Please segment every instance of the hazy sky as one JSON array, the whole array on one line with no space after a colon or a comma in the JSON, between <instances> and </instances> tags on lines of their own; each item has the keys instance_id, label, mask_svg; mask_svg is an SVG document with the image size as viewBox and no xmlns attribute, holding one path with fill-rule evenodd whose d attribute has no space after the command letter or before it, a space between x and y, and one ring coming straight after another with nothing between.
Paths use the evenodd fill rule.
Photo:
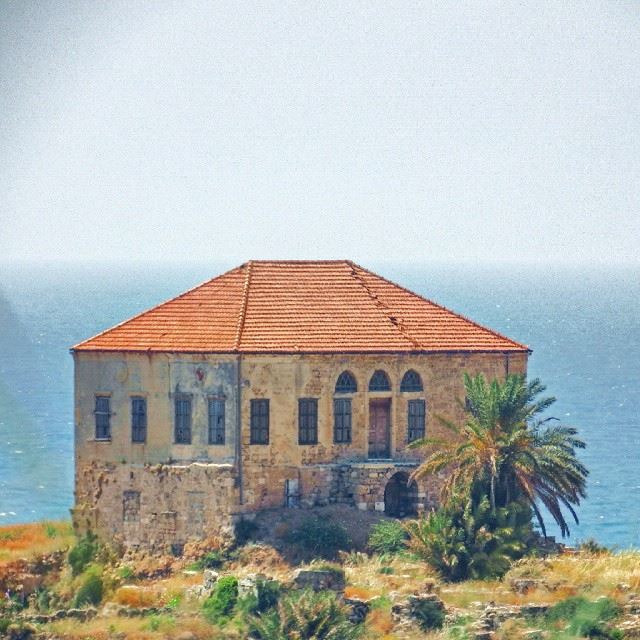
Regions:
<instances>
[{"instance_id":1,"label":"hazy sky","mask_svg":"<svg viewBox=\"0 0 640 640\"><path fill-rule=\"evenodd\" d=\"M640 2L344 2L189 2L0 0L0 259L26 258L242 261L249 258L353 258L360 262L454 260L491 260L640 262Z\"/></svg>"}]
</instances>

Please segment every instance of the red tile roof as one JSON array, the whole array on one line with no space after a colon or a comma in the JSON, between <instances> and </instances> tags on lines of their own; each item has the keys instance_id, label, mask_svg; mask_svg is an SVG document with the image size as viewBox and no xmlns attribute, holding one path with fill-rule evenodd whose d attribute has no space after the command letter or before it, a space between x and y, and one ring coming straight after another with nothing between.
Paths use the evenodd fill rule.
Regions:
<instances>
[{"instance_id":1,"label":"red tile roof","mask_svg":"<svg viewBox=\"0 0 640 640\"><path fill-rule=\"evenodd\" d=\"M232 353L474 351L524 352L526 347L399 286L349 261L250 261L179 296L75 346L74 351L132 351Z\"/></svg>"}]
</instances>

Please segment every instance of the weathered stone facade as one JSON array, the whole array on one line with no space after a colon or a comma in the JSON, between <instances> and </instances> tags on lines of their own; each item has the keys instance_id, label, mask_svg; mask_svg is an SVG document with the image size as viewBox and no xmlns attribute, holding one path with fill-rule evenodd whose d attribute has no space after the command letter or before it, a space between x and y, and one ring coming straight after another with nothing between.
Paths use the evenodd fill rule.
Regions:
<instances>
[{"instance_id":1,"label":"weathered stone facade","mask_svg":"<svg viewBox=\"0 0 640 640\"><path fill-rule=\"evenodd\" d=\"M464 398L463 373L483 373L490 378L526 372L527 352L424 352L341 354L284 353L280 354L212 354L76 351L75 357L75 438L76 476L74 521L79 530L90 529L119 542L151 548L174 547L230 529L234 519L268 508L287 506L307 507L335 502L347 503L361 509L385 510L385 490L399 478L405 480L420 460L420 452L408 448L408 400L423 399L426 403L426 433L430 436L451 437L435 417L441 415L454 420L462 419L462 411L455 398ZM384 399L389 405L389 456L383 460L369 460L369 429L372 401ZM299 444L298 400L309 398L317 400L317 444ZM269 436L267 444L250 444L251 399L269 399ZM351 399L351 443L334 443L334 398ZM439 478L432 478L406 490L410 510L427 508L435 503ZM224 405L224 444L208 444L208 398L219 399ZM191 420L190 444L175 443L176 398L190 398ZM132 442L132 397L146 400L146 433L144 442ZM109 438L96 439L96 395L109 398ZM346 370L357 380L357 392L336 395L336 379ZM409 369L420 374L422 391L400 392L401 379ZM383 370L389 378L391 391L368 391L369 381L376 370Z\"/></svg>"}]
</instances>

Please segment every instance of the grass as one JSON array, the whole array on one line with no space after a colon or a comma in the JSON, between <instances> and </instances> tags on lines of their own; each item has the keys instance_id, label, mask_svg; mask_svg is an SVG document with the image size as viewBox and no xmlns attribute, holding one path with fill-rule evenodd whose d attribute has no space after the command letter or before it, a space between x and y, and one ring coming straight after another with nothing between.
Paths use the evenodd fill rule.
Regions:
<instances>
[{"instance_id":1,"label":"grass","mask_svg":"<svg viewBox=\"0 0 640 640\"><path fill-rule=\"evenodd\" d=\"M65 521L45 522L29 524L11 525L0 527L0 562L9 562L23 558L29 560L61 550L67 549L74 544L75 540L71 524Z\"/></svg>"}]
</instances>

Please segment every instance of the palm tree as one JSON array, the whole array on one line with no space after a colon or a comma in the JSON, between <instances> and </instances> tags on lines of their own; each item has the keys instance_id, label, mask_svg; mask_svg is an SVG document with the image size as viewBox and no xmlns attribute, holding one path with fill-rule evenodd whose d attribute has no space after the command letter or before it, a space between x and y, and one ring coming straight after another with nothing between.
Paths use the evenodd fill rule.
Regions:
<instances>
[{"instance_id":1,"label":"palm tree","mask_svg":"<svg viewBox=\"0 0 640 640\"><path fill-rule=\"evenodd\" d=\"M412 443L413 447L427 447L433 450L412 475L413 480L448 469L449 473L442 487L441 498L444 505L460 494L469 495L477 485L486 486L492 513L518 499L528 503L535 514L542 531L546 536L546 530L539 504L544 505L559 527L563 536L570 533L562 508L566 508L578 524L578 518L574 508L586 494L585 489L588 470L577 460L576 449L585 448L585 443L576 437L576 428L548 424L555 418L539 419L539 415L556 401L553 397L537 398L546 389L537 378L528 383L523 375L508 375L503 383L496 379L489 383L481 373L473 377L465 373L464 382L467 397L464 406L467 418L462 427L439 416L439 421L457 435L454 441L428 438Z\"/></svg>"}]
</instances>

